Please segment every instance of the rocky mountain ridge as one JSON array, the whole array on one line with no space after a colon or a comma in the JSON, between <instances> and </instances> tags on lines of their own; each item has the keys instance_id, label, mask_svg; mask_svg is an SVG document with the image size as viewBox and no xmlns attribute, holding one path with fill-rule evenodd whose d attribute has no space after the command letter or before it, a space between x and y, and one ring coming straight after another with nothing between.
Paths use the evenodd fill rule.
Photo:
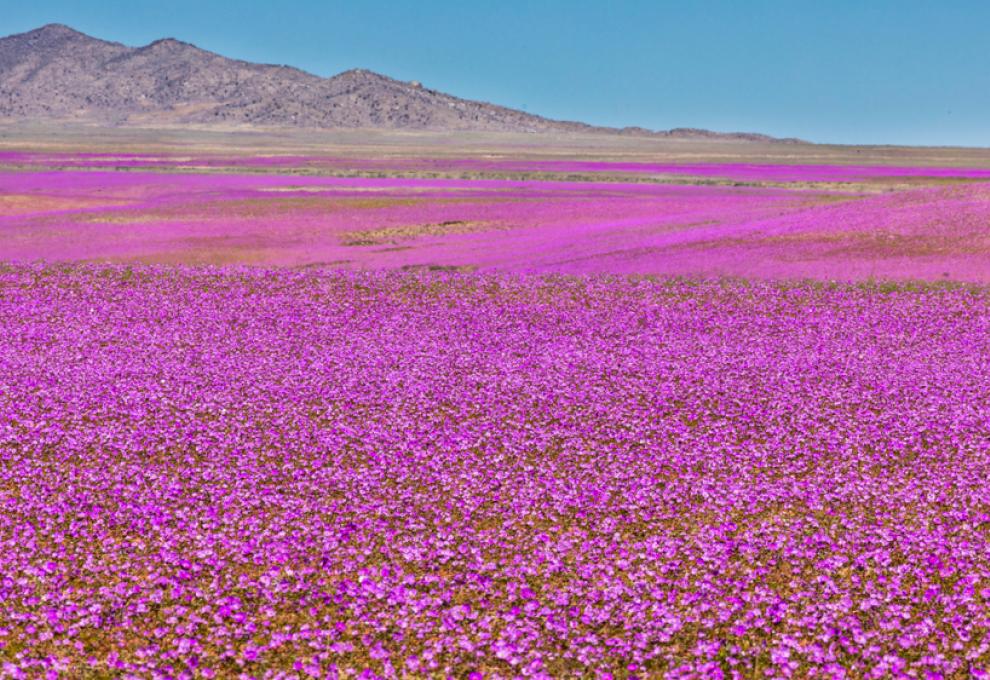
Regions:
<instances>
[{"instance_id":1,"label":"rocky mountain ridge","mask_svg":"<svg viewBox=\"0 0 990 680\"><path fill-rule=\"evenodd\" d=\"M258 64L225 57L169 37L138 48L94 38L61 24L50 24L32 31L0 39L0 118L20 120L72 120L108 125L239 125L264 127L349 128L554 133L596 133L790 142L752 133L722 133L693 129L651 131L640 128L603 128L576 122L554 120L497 105L463 99L424 87L419 82L403 82L363 69L350 70L326 79L289 66Z\"/></svg>"}]
</instances>

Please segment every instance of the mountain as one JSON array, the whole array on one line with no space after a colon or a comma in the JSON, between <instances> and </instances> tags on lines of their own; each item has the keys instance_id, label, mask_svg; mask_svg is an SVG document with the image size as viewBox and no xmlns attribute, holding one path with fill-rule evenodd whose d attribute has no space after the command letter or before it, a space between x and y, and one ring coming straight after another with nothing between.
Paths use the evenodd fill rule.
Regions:
<instances>
[{"instance_id":1,"label":"mountain","mask_svg":"<svg viewBox=\"0 0 990 680\"><path fill-rule=\"evenodd\" d=\"M727 138L760 141L773 140L764 135L685 129L657 132L636 128L602 128L575 122L553 120L493 104L462 99L426 88L416 82L405 82L359 68L326 79L288 66L256 64L224 57L170 37L137 48L94 38L57 23L28 32L0 39L0 119L73 120L109 125L139 125L212 124L315 128L359 128L525 132L645 134L689 138Z\"/></svg>"}]
</instances>

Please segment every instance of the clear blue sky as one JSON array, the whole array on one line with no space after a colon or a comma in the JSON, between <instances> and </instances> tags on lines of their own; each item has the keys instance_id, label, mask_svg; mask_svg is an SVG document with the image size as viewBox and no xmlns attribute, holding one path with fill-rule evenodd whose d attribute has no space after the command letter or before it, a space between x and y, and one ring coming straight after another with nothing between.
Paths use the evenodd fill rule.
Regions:
<instances>
[{"instance_id":1,"label":"clear blue sky","mask_svg":"<svg viewBox=\"0 0 990 680\"><path fill-rule=\"evenodd\" d=\"M160 37L176 37L228 56L271 63L287 63L324 76L354 67L367 68L464 97L490 101L549 116L614 126L639 125L652 128L703 127L724 131L747 130L824 142L990 145L990 0L714 0L703 2L652 0L540 0L536 1L440 0L377 2L358 0L98 0L0 0L0 34L20 32L51 22L65 23L96 36L138 46Z\"/></svg>"}]
</instances>

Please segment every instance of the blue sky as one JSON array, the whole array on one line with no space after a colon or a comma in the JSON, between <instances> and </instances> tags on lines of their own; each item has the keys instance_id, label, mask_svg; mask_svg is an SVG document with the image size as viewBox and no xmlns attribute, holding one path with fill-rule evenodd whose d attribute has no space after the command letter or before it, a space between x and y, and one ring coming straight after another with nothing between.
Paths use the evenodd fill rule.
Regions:
<instances>
[{"instance_id":1,"label":"blue sky","mask_svg":"<svg viewBox=\"0 0 990 680\"><path fill-rule=\"evenodd\" d=\"M98 37L136 45L170 35L229 56L271 63L287 63L324 76L355 67L364 67L464 97L490 101L549 116L613 126L640 125L651 128L702 127L725 131L748 130L821 142L990 145L990 1L844 0L713 0L705 2L544 0L531 2L477 0L385 2L323 0L239 1L0 0L0 34L21 32L49 22L62 22Z\"/></svg>"}]
</instances>

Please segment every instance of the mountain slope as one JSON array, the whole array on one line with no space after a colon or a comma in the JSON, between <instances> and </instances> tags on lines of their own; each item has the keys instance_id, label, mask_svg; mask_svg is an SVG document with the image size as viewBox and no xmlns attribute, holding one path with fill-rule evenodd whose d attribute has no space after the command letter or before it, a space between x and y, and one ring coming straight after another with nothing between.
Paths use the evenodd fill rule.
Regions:
<instances>
[{"instance_id":1,"label":"mountain slope","mask_svg":"<svg viewBox=\"0 0 990 680\"><path fill-rule=\"evenodd\" d=\"M136 48L93 38L63 25L53 24L32 31L0 39L0 119L72 119L112 125L137 124L239 124L322 128L433 129L520 132L601 132L693 137L729 137L764 141L772 138L753 134L722 134L701 130L679 130L655 133L640 129L619 130L554 120L487 103L466 100L364 70L351 70L326 79L287 66L263 65L227 58L174 39L164 39Z\"/></svg>"}]
</instances>

